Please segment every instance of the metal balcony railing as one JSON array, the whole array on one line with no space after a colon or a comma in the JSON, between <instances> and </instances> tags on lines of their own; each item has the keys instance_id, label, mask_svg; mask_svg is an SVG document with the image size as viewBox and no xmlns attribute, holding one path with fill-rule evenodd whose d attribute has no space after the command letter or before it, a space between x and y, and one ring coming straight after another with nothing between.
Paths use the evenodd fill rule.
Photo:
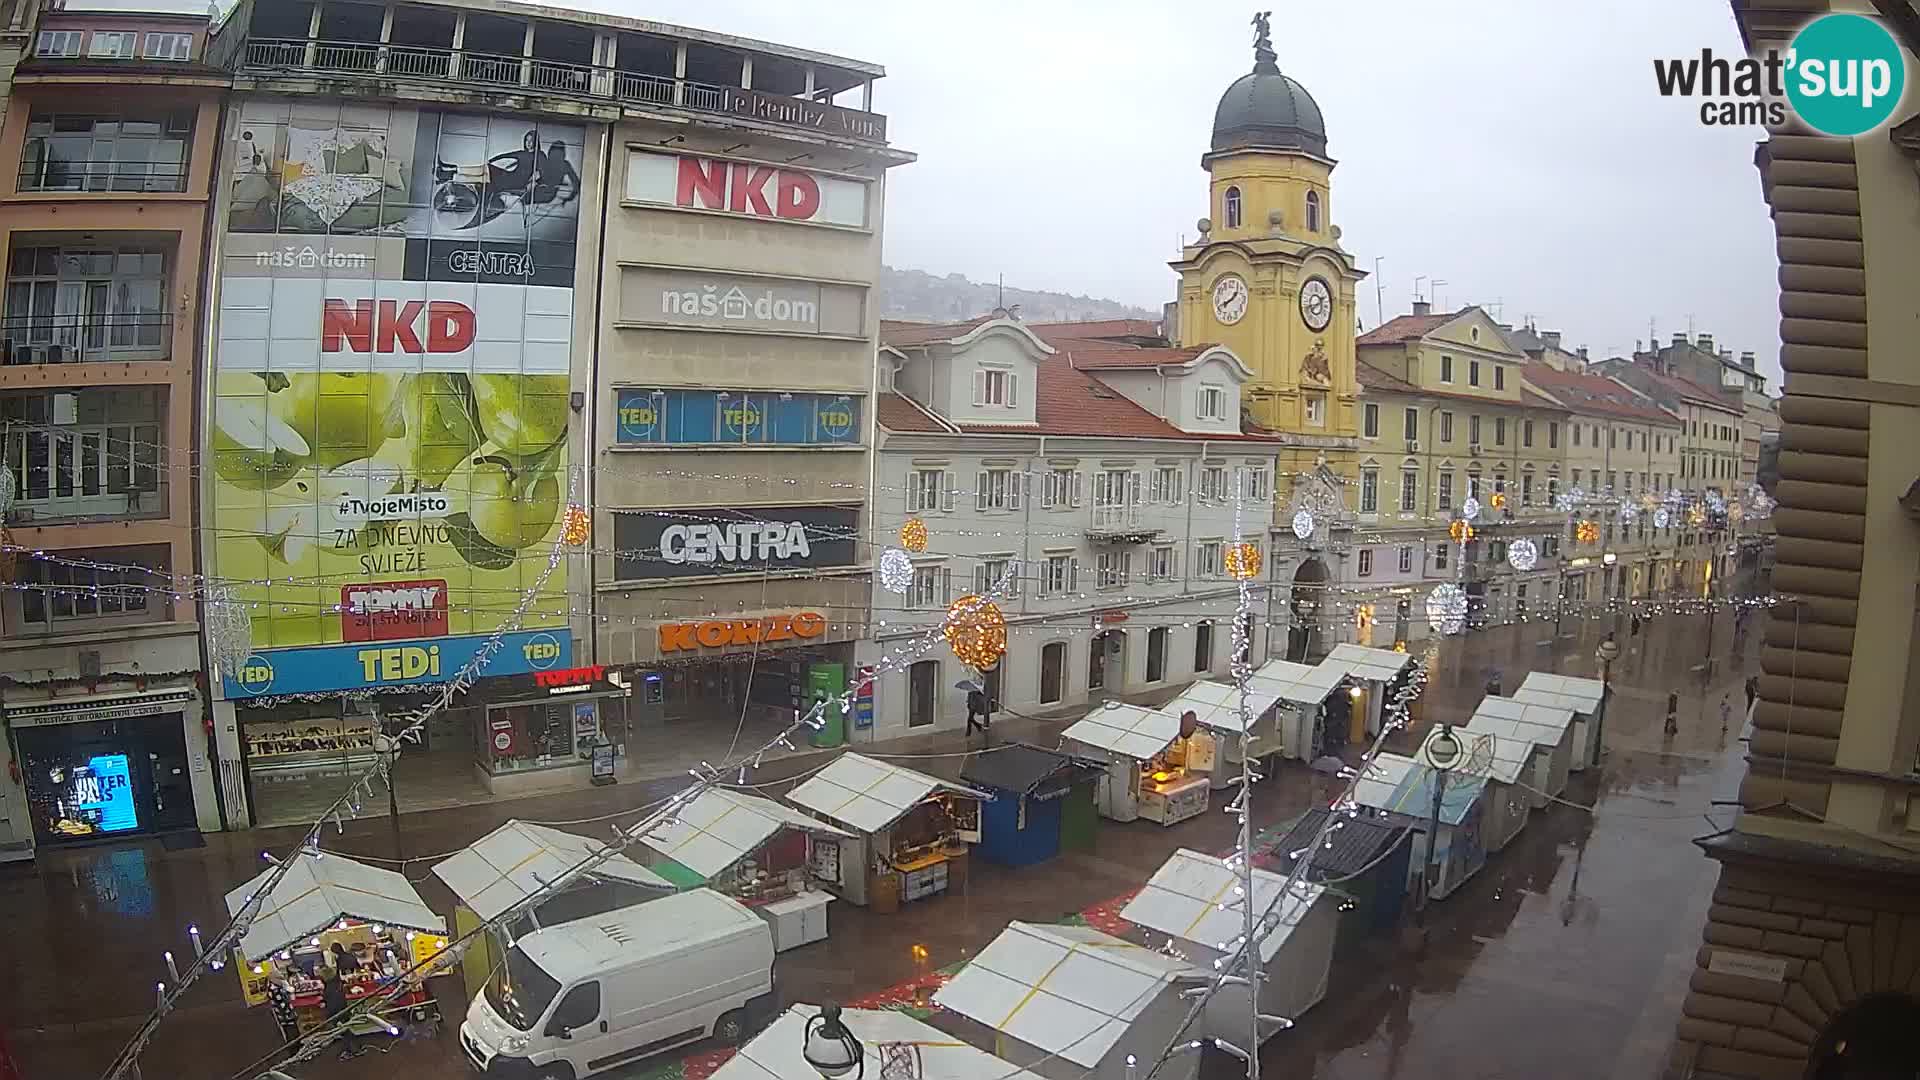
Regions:
<instances>
[{"instance_id":1,"label":"metal balcony railing","mask_svg":"<svg viewBox=\"0 0 1920 1080\"><path fill-rule=\"evenodd\" d=\"M70 160L51 157L36 157L30 153L22 160L15 189L22 192L185 192L187 167L183 163L137 159Z\"/></svg>"},{"instance_id":2,"label":"metal balcony railing","mask_svg":"<svg viewBox=\"0 0 1920 1080\"><path fill-rule=\"evenodd\" d=\"M1096 505L1093 509L1093 529L1097 531L1131 530L1139 528L1142 523L1142 516L1139 505Z\"/></svg>"},{"instance_id":3,"label":"metal balcony railing","mask_svg":"<svg viewBox=\"0 0 1920 1080\"><path fill-rule=\"evenodd\" d=\"M113 315L19 315L0 318L0 365L7 366L163 359L167 354L171 338L172 317L168 312L154 312Z\"/></svg>"},{"instance_id":4,"label":"metal balcony railing","mask_svg":"<svg viewBox=\"0 0 1920 1080\"><path fill-rule=\"evenodd\" d=\"M9 519L18 524L64 518L155 514L165 511L165 482L161 467L163 427L158 423L63 425L53 430L31 425L12 425L0 420L0 466L13 474L15 493Z\"/></svg>"}]
</instances>

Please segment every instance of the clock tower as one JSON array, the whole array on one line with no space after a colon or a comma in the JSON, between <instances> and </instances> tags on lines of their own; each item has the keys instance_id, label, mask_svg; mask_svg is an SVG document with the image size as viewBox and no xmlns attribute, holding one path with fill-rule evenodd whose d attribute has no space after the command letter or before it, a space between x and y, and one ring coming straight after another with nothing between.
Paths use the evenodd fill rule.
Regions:
<instances>
[{"instance_id":1,"label":"clock tower","mask_svg":"<svg viewBox=\"0 0 1920 1080\"><path fill-rule=\"evenodd\" d=\"M1330 175L1336 163L1328 155L1325 125L1320 109L1303 86L1279 70L1266 12L1255 16L1254 69L1228 86L1216 109L1210 150L1200 162L1210 175L1209 213L1201 220L1199 236L1171 266L1181 275L1177 326L1182 345L1217 343L1231 348L1255 373L1242 396L1253 423L1300 437L1299 461L1281 463L1285 472L1309 472L1321 454L1335 471L1349 475L1358 419L1355 338L1355 285L1364 275L1340 244L1340 229L1332 224Z\"/></svg>"}]
</instances>

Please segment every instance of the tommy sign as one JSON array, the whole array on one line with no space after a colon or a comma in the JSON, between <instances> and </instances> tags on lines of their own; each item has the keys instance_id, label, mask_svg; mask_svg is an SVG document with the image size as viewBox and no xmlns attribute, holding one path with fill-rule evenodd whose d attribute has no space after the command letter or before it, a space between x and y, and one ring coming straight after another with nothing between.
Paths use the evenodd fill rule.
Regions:
<instances>
[{"instance_id":1,"label":"tommy sign","mask_svg":"<svg viewBox=\"0 0 1920 1080\"><path fill-rule=\"evenodd\" d=\"M637 149L629 151L625 198L631 202L768 219L794 223L861 228L868 226L867 207L868 185L860 181L762 163L659 153Z\"/></svg>"},{"instance_id":2,"label":"tommy sign","mask_svg":"<svg viewBox=\"0 0 1920 1080\"><path fill-rule=\"evenodd\" d=\"M635 555L616 559L615 576L619 581L851 565L855 556L854 530L858 527L858 510L850 507L765 507L617 513L615 517L615 547Z\"/></svg>"}]
</instances>

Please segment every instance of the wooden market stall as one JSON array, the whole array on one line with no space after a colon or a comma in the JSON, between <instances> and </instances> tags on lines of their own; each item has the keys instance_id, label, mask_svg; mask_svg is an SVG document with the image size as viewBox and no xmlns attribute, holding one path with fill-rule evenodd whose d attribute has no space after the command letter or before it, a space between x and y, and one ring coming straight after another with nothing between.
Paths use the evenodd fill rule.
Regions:
<instances>
[{"instance_id":1,"label":"wooden market stall","mask_svg":"<svg viewBox=\"0 0 1920 1080\"><path fill-rule=\"evenodd\" d=\"M1359 706L1352 711L1354 729L1362 734L1349 740L1358 743L1379 734L1390 697L1408 675L1415 661L1407 653L1347 643L1334 646L1318 666L1340 675L1361 689Z\"/></svg>"},{"instance_id":2,"label":"wooden market stall","mask_svg":"<svg viewBox=\"0 0 1920 1080\"><path fill-rule=\"evenodd\" d=\"M1597 718L1605 692L1604 684L1599 680L1541 672L1529 673L1513 696L1513 700L1571 710L1573 714L1572 752L1569 767L1571 772L1580 772L1599 762L1601 733Z\"/></svg>"},{"instance_id":3,"label":"wooden market stall","mask_svg":"<svg viewBox=\"0 0 1920 1080\"><path fill-rule=\"evenodd\" d=\"M1338 668L1306 665L1277 658L1267 662L1253 672L1249 682L1275 693L1281 704L1276 720L1284 757L1310 762L1321 755L1326 741L1325 725L1329 706L1345 683L1345 677Z\"/></svg>"},{"instance_id":4,"label":"wooden market stall","mask_svg":"<svg viewBox=\"0 0 1920 1080\"><path fill-rule=\"evenodd\" d=\"M875 1080L900 1075L916 1080L1040 1080L1037 1076L926 1024L904 1012L891 1009L841 1009L837 1019L860 1046L864 1061L854 1073ZM790 1007L710 1075L712 1080L808 1080L820 1074L803 1056L809 1028L822 1013L821 1005L797 1004Z\"/></svg>"},{"instance_id":5,"label":"wooden market stall","mask_svg":"<svg viewBox=\"0 0 1920 1080\"><path fill-rule=\"evenodd\" d=\"M1330 977L1340 904L1323 885L1302 881L1289 884L1286 876L1255 868L1252 899L1254 915L1270 927L1260 941L1260 959L1264 976L1259 1001L1261 1013L1295 1020L1324 998ZM1244 911L1240 906L1241 875L1220 858L1183 848L1172 854L1121 911L1121 917L1172 941L1173 947L1204 971L1231 954L1244 932ZM1278 1032L1278 1025L1262 1025L1257 1038L1250 1031L1252 1018L1245 987L1228 986L1216 993L1208 1003L1204 1017L1206 1034L1247 1049Z\"/></svg>"},{"instance_id":6,"label":"wooden market stall","mask_svg":"<svg viewBox=\"0 0 1920 1080\"><path fill-rule=\"evenodd\" d=\"M1368 938L1392 932L1405 910L1415 835L1411 829L1369 813L1342 820L1339 828L1323 833L1332 812L1323 806L1307 810L1260 858L1282 874L1294 872L1296 858L1308 861L1301 880L1322 884L1332 882L1345 900L1336 937L1336 953L1341 953Z\"/></svg>"},{"instance_id":7,"label":"wooden market stall","mask_svg":"<svg viewBox=\"0 0 1920 1080\"><path fill-rule=\"evenodd\" d=\"M1416 889L1426 872L1427 848L1425 838L1432 816L1435 771L1411 758L1382 752L1375 757L1369 770L1354 783L1355 798L1359 805L1375 811L1377 819L1416 831L1408 885ZM1481 832L1486 778L1456 773L1446 776L1436 845L1431 859L1437 870L1431 894L1433 899L1442 899L1484 867L1487 854Z\"/></svg>"},{"instance_id":8,"label":"wooden market stall","mask_svg":"<svg viewBox=\"0 0 1920 1080\"><path fill-rule=\"evenodd\" d=\"M1135 1066L1157 1061L1179 1031L1189 1009L1180 990L1206 982L1207 974L1186 962L1084 926L1042 925L1014 921L935 994L934 1003L990 1028L996 1033L995 1055L1054 1080L1138 1080L1146 1071ZM1194 1080L1199 1055L1180 1054L1161 1064L1155 1080Z\"/></svg>"},{"instance_id":9,"label":"wooden market stall","mask_svg":"<svg viewBox=\"0 0 1920 1080\"><path fill-rule=\"evenodd\" d=\"M982 857L1007 866L1023 866L1045 861L1065 850L1091 851L1098 818L1094 792L1105 769L1099 764L1020 743L1009 743L968 754L961 771L962 782L993 795L981 811L981 839L974 849Z\"/></svg>"},{"instance_id":10,"label":"wooden market stall","mask_svg":"<svg viewBox=\"0 0 1920 1080\"><path fill-rule=\"evenodd\" d=\"M965 881L969 844L980 841L981 804L989 794L849 751L787 793L786 800L852 834L847 839L814 838L814 872L823 881L838 881L837 892L844 900L882 912L894 912L901 902L916 900L948 890Z\"/></svg>"},{"instance_id":11,"label":"wooden market stall","mask_svg":"<svg viewBox=\"0 0 1920 1080\"><path fill-rule=\"evenodd\" d=\"M1213 768L1206 773L1211 790L1221 790L1237 782L1246 752L1257 761L1281 750L1277 712L1278 696L1265 687L1248 684L1244 714L1239 687L1217 681L1201 681L1193 684L1159 710L1185 721L1190 714L1198 727L1210 733L1214 741Z\"/></svg>"},{"instance_id":12,"label":"wooden market stall","mask_svg":"<svg viewBox=\"0 0 1920 1080\"><path fill-rule=\"evenodd\" d=\"M1500 851L1527 826L1533 806L1532 795L1527 786L1537 754L1537 748L1517 730L1472 730L1456 727L1452 733L1464 749L1449 777L1449 785L1469 775L1486 783L1481 799L1479 843L1488 852ZM1427 748L1439 730L1433 729L1416 753L1416 761L1428 762Z\"/></svg>"},{"instance_id":13,"label":"wooden market stall","mask_svg":"<svg viewBox=\"0 0 1920 1080\"><path fill-rule=\"evenodd\" d=\"M1205 812L1209 799L1209 780L1217 751L1216 739L1202 731L1183 732L1179 715L1110 701L1096 708L1061 732L1061 747L1067 752L1105 762L1108 770L1097 787L1096 799L1100 814L1118 822L1143 818L1169 825Z\"/></svg>"},{"instance_id":14,"label":"wooden market stall","mask_svg":"<svg viewBox=\"0 0 1920 1080\"><path fill-rule=\"evenodd\" d=\"M1567 709L1524 702L1497 695L1488 695L1480 703L1464 726L1467 731L1488 731L1526 740L1535 747L1531 774L1522 781L1529 789L1534 808L1543 808L1564 792L1568 781L1573 751L1573 713Z\"/></svg>"},{"instance_id":15,"label":"wooden market stall","mask_svg":"<svg viewBox=\"0 0 1920 1080\"><path fill-rule=\"evenodd\" d=\"M302 1033L328 1019L318 971L334 964L336 945L359 966L342 977L349 1002L380 990L416 964L438 955L447 945L445 923L424 902L404 875L334 854L303 850L287 857L294 863L263 899L233 958L248 1006L267 1004L270 981L285 980ZM424 979L444 972L431 968L405 977L406 987L355 1028L362 1033L384 1032L397 1037L402 1023L439 1023L439 1005ZM237 915L275 871L270 868L225 896L229 913Z\"/></svg>"}]
</instances>

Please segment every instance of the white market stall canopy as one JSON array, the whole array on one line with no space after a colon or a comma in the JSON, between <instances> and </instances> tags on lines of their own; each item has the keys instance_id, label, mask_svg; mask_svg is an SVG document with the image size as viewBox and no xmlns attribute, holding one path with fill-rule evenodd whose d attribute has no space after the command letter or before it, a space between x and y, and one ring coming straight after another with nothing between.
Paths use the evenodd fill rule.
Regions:
<instances>
[{"instance_id":1,"label":"white market stall canopy","mask_svg":"<svg viewBox=\"0 0 1920 1080\"><path fill-rule=\"evenodd\" d=\"M873 834L891 825L931 795L944 790L986 801L991 795L849 751L785 795L787 800L799 806L817 812L830 820L864 834Z\"/></svg>"},{"instance_id":2,"label":"white market stall canopy","mask_svg":"<svg viewBox=\"0 0 1920 1080\"><path fill-rule=\"evenodd\" d=\"M1244 720L1240 709L1241 693L1238 687L1216 681L1201 681L1193 684L1159 710L1178 719L1187 711L1194 712L1199 725L1216 731L1236 733L1244 732L1280 700L1280 696L1269 687L1249 682L1246 695L1246 710Z\"/></svg>"},{"instance_id":3,"label":"white market stall canopy","mask_svg":"<svg viewBox=\"0 0 1920 1080\"><path fill-rule=\"evenodd\" d=\"M750 856L787 828L848 839L852 834L776 802L746 793L715 788L705 791L678 813L677 818L641 838L642 843L706 879L715 877Z\"/></svg>"},{"instance_id":4,"label":"white market stall canopy","mask_svg":"<svg viewBox=\"0 0 1920 1080\"><path fill-rule=\"evenodd\" d=\"M1603 683L1599 680L1540 672L1529 673L1513 696L1516 701L1553 706L1591 715L1597 712L1604 693Z\"/></svg>"},{"instance_id":5,"label":"white market stall canopy","mask_svg":"<svg viewBox=\"0 0 1920 1080\"><path fill-rule=\"evenodd\" d=\"M1462 754L1451 772L1461 776L1470 775L1510 785L1518 783L1534 753L1535 745L1519 725L1496 719L1486 720L1487 727L1454 729L1452 733L1461 744ZM1417 758L1423 767L1428 762L1427 747L1438 733L1437 727L1418 750Z\"/></svg>"},{"instance_id":6,"label":"white market stall canopy","mask_svg":"<svg viewBox=\"0 0 1920 1080\"><path fill-rule=\"evenodd\" d=\"M1337 667L1306 665L1284 660L1277 659L1268 661L1251 674L1250 683L1271 691L1281 700L1297 705L1316 706L1322 704L1336 692L1345 678L1345 672Z\"/></svg>"},{"instance_id":7,"label":"white market stall canopy","mask_svg":"<svg viewBox=\"0 0 1920 1080\"><path fill-rule=\"evenodd\" d=\"M1559 745L1573 723L1573 710L1525 702L1496 695L1488 695L1479 704L1465 726L1471 730L1500 732L1510 728L1514 736L1524 738L1551 751Z\"/></svg>"},{"instance_id":8,"label":"white market stall canopy","mask_svg":"<svg viewBox=\"0 0 1920 1080\"><path fill-rule=\"evenodd\" d=\"M1435 771L1417 760L1381 752L1376 755L1368 770L1354 785L1356 801L1362 806L1425 820L1432 814ZM1442 824L1455 825L1462 823L1484 789L1488 778L1454 769L1448 776L1442 796Z\"/></svg>"},{"instance_id":9,"label":"white market stall canopy","mask_svg":"<svg viewBox=\"0 0 1920 1080\"><path fill-rule=\"evenodd\" d=\"M1180 848L1156 871L1148 883L1120 912L1122 918L1145 928L1227 952L1232 951L1230 944L1244 933L1245 913L1233 894L1241 876L1220 858ZM1301 881L1287 894L1287 876L1255 868L1253 909L1257 919L1272 911L1277 921L1261 942L1261 963L1270 962L1324 891L1324 886Z\"/></svg>"},{"instance_id":10,"label":"white market stall canopy","mask_svg":"<svg viewBox=\"0 0 1920 1080\"><path fill-rule=\"evenodd\" d=\"M339 855L303 851L290 856L294 863L261 903L248 932L239 944L242 955L250 959L264 958L306 939L343 918L441 934L445 934L445 923L424 902L404 875L395 871L373 867ZM225 896L229 913L237 916L248 900L275 871L270 868Z\"/></svg>"},{"instance_id":11,"label":"white market stall canopy","mask_svg":"<svg viewBox=\"0 0 1920 1080\"><path fill-rule=\"evenodd\" d=\"M1203 979L1205 974L1184 962L1087 927L1031 924L1015 921L936 993L934 1002L1033 1047L1088 1069L1098 1066L1144 1010L1179 978Z\"/></svg>"},{"instance_id":12,"label":"white market stall canopy","mask_svg":"<svg viewBox=\"0 0 1920 1080\"><path fill-rule=\"evenodd\" d=\"M1167 748L1180 734L1179 714L1148 709L1130 704L1110 702L1092 710L1081 720L1069 726L1061 733L1061 737L1140 761L1149 760Z\"/></svg>"},{"instance_id":13,"label":"white market stall canopy","mask_svg":"<svg viewBox=\"0 0 1920 1080\"><path fill-rule=\"evenodd\" d=\"M918 1064L915 1080L1040 1080L1037 1076L896 1010L842 1009L839 1020L862 1045L866 1060L864 1074L872 1079L892 1074L883 1071L882 1046L888 1044L910 1046ZM820 1012L819 1006L800 1004L791 1007L712 1074L713 1080L805 1080L819 1075L804 1059L803 1049L806 1025Z\"/></svg>"},{"instance_id":14,"label":"white market stall canopy","mask_svg":"<svg viewBox=\"0 0 1920 1080\"><path fill-rule=\"evenodd\" d=\"M1344 675L1376 682L1389 682L1413 663L1413 658L1407 653L1369 647L1351 643L1343 643L1334 646L1320 666L1338 670Z\"/></svg>"},{"instance_id":15,"label":"white market stall canopy","mask_svg":"<svg viewBox=\"0 0 1920 1080\"><path fill-rule=\"evenodd\" d=\"M512 819L463 850L433 866L432 871L481 919L495 918L578 865L606 851L608 846L600 841L537 824ZM618 881L668 892L676 888L670 881L620 853L597 864L590 873L595 878Z\"/></svg>"}]
</instances>

